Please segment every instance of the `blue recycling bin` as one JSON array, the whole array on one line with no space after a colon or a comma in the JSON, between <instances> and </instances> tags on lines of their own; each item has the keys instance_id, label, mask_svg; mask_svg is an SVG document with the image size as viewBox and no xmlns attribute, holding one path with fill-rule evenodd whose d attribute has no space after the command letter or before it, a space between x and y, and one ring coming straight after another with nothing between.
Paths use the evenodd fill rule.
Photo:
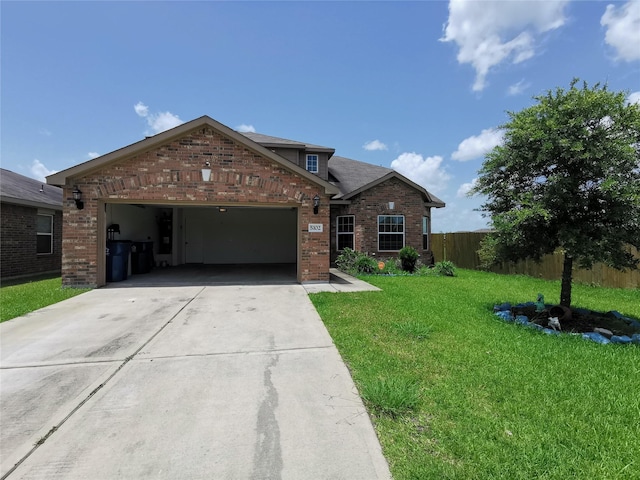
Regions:
<instances>
[{"instance_id":1,"label":"blue recycling bin","mask_svg":"<svg viewBox=\"0 0 640 480\"><path fill-rule=\"evenodd\" d=\"M121 240L115 241L107 241L106 262L106 282L116 282L126 280L128 276L128 262L131 245L130 241Z\"/></svg>"}]
</instances>

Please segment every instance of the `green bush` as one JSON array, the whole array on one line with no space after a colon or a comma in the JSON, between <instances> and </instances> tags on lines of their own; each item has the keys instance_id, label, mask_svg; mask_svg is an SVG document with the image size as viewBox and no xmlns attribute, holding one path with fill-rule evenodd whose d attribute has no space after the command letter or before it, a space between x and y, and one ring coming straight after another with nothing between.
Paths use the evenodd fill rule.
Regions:
<instances>
[{"instance_id":1,"label":"green bush","mask_svg":"<svg viewBox=\"0 0 640 480\"><path fill-rule=\"evenodd\" d=\"M416 249L410 246L406 246L400 250L399 255L400 261L401 259L402 270L412 273L416 270L416 263L418 259L419 255Z\"/></svg>"},{"instance_id":2,"label":"green bush","mask_svg":"<svg viewBox=\"0 0 640 480\"><path fill-rule=\"evenodd\" d=\"M376 260L370 257L363 253L360 253L356 261L355 266L356 272L360 274L370 274L375 273L378 269L378 264Z\"/></svg>"},{"instance_id":3,"label":"green bush","mask_svg":"<svg viewBox=\"0 0 640 480\"><path fill-rule=\"evenodd\" d=\"M442 261L436 263L434 268L439 275L452 277L456 275L455 271L456 269L455 265L450 261Z\"/></svg>"},{"instance_id":4,"label":"green bush","mask_svg":"<svg viewBox=\"0 0 640 480\"><path fill-rule=\"evenodd\" d=\"M341 270L352 275L363 274L370 274L375 273L378 269L377 261L366 254L361 252L355 251L346 247L336 260L337 267Z\"/></svg>"}]
</instances>

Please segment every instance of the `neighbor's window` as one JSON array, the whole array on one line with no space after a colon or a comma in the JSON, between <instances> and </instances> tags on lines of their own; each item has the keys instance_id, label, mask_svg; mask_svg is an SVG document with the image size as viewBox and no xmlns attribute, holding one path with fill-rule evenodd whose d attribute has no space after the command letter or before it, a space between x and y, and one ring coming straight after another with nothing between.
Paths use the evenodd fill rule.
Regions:
<instances>
[{"instance_id":1,"label":"neighbor's window","mask_svg":"<svg viewBox=\"0 0 640 480\"><path fill-rule=\"evenodd\" d=\"M422 220L423 245L423 249L425 250L429 250L429 217L424 216Z\"/></svg>"},{"instance_id":2,"label":"neighbor's window","mask_svg":"<svg viewBox=\"0 0 640 480\"><path fill-rule=\"evenodd\" d=\"M53 254L53 215L37 214L37 254Z\"/></svg>"},{"instance_id":3,"label":"neighbor's window","mask_svg":"<svg viewBox=\"0 0 640 480\"><path fill-rule=\"evenodd\" d=\"M306 157L306 170L313 173L318 173L318 155L316 154L308 154Z\"/></svg>"},{"instance_id":4,"label":"neighbor's window","mask_svg":"<svg viewBox=\"0 0 640 480\"><path fill-rule=\"evenodd\" d=\"M337 250L340 251L344 250L346 248L354 249L354 218L353 214L348 216L337 216Z\"/></svg>"},{"instance_id":5,"label":"neighbor's window","mask_svg":"<svg viewBox=\"0 0 640 480\"><path fill-rule=\"evenodd\" d=\"M400 251L404 246L404 216L400 215L378 215L378 251Z\"/></svg>"}]
</instances>

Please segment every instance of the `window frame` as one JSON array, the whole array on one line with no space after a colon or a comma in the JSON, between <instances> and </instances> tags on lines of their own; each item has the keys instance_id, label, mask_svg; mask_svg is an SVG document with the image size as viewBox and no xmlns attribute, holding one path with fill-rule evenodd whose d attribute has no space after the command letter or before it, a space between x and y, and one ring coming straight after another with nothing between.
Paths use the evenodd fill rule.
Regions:
<instances>
[{"instance_id":1,"label":"window frame","mask_svg":"<svg viewBox=\"0 0 640 480\"><path fill-rule=\"evenodd\" d=\"M317 154L306 154L306 162L305 167L306 165L306 170L310 172L311 173L318 173L319 171L319 155ZM310 169L310 157L316 158L315 159L315 170Z\"/></svg>"},{"instance_id":2,"label":"window frame","mask_svg":"<svg viewBox=\"0 0 640 480\"><path fill-rule=\"evenodd\" d=\"M428 216L423 216L422 221L423 246L423 250L430 250L430 238L429 231L430 217Z\"/></svg>"},{"instance_id":3,"label":"window frame","mask_svg":"<svg viewBox=\"0 0 640 480\"><path fill-rule=\"evenodd\" d=\"M406 238L405 219L405 215L377 215L377 234L378 252L397 252L404 248ZM385 224L381 224L381 217L395 217L403 219L401 225L403 230L400 232L390 232L380 231L380 227ZM401 235L402 237L401 247L397 249L384 249L384 250L380 248L380 235Z\"/></svg>"},{"instance_id":4,"label":"window frame","mask_svg":"<svg viewBox=\"0 0 640 480\"><path fill-rule=\"evenodd\" d=\"M54 252L54 244L53 240L54 232L54 215L52 214L42 212L38 212L36 218L36 255L52 255ZM39 226L39 217L47 217L49 221L50 232L41 232ZM48 251L44 252L39 251L39 241L40 237L49 237L49 247Z\"/></svg>"},{"instance_id":5,"label":"window frame","mask_svg":"<svg viewBox=\"0 0 640 480\"><path fill-rule=\"evenodd\" d=\"M345 249L340 247L340 236L350 235L352 239L351 243L352 247L348 247L355 251L355 215L340 215L336 217L336 251L341 252ZM351 218L351 224L352 228L353 228L351 232L340 232L340 218Z\"/></svg>"}]
</instances>

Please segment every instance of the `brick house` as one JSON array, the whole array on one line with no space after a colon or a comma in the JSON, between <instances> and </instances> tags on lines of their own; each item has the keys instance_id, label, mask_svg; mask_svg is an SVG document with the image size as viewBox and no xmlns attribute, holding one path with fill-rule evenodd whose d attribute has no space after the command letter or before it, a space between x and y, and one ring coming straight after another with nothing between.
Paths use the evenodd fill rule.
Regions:
<instances>
[{"instance_id":1,"label":"brick house","mask_svg":"<svg viewBox=\"0 0 640 480\"><path fill-rule=\"evenodd\" d=\"M425 255L429 256L430 208L445 205L425 190L392 170L334 156L332 148L253 133L239 133L207 116L203 116L174 128L48 177L48 183L64 187L63 276L63 284L73 286L106 284L105 254L108 237L153 243L155 261L171 265L196 264L295 264L297 282L328 282L330 264L340 248L348 246L390 256L405 244L414 246ZM74 192L82 197L76 204Z\"/></svg>"},{"instance_id":2,"label":"brick house","mask_svg":"<svg viewBox=\"0 0 640 480\"><path fill-rule=\"evenodd\" d=\"M39 181L5 169L0 169L0 275L3 280L14 278L27 277L40 274L57 274L61 271L62 243L62 189L54 186L46 185Z\"/></svg>"}]
</instances>

